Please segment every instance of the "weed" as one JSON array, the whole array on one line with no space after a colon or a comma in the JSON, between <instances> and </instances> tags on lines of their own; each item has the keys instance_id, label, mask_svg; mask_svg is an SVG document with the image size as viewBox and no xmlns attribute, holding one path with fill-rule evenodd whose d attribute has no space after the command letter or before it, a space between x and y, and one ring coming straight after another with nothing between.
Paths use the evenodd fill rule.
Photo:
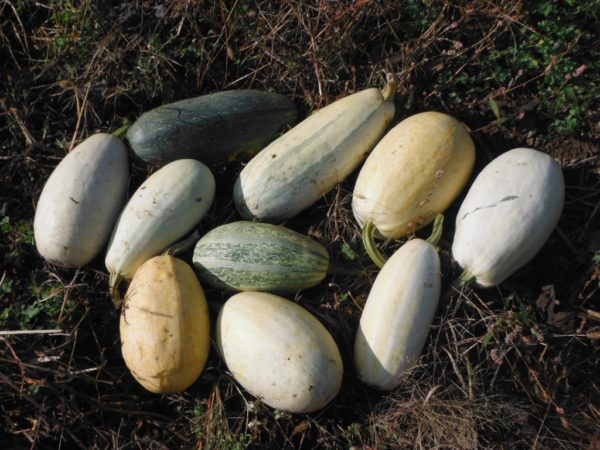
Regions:
<instances>
[{"instance_id":1,"label":"weed","mask_svg":"<svg viewBox=\"0 0 600 450\"><path fill-rule=\"evenodd\" d=\"M0 221L0 231L3 233L9 233L12 229L12 227L10 223L10 219L8 216L4 216Z\"/></svg>"},{"instance_id":2,"label":"weed","mask_svg":"<svg viewBox=\"0 0 600 450\"><path fill-rule=\"evenodd\" d=\"M9 245L4 256L7 261L14 261L18 260L32 250L31 247L35 245L34 233L30 220L21 220L14 224L9 217L5 216L0 221L0 231L4 234L6 241Z\"/></svg>"},{"instance_id":3,"label":"weed","mask_svg":"<svg viewBox=\"0 0 600 450\"><path fill-rule=\"evenodd\" d=\"M541 333L535 314L518 295L514 294L507 297L503 300L503 311L497 314L494 321L488 328L487 332L482 339L483 349L491 348L490 355L495 364L502 365L502 359L501 355L505 354L511 346L524 342L528 345L533 345L539 342L544 342L544 338Z\"/></svg>"},{"instance_id":4,"label":"weed","mask_svg":"<svg viewBox=\"0 0 600 450\"><path fill-rule=\"evenodd\" d=\"M63 315L68 315L75 305L73 301L64 302L63 292L65 287L59 283L51 283L40 286L30 286L30 292L33 302L28 304L22 301L17 302L13 301L0 312L0 327L5 327L9 324L12 324L19 329L32 329L36 327L46 325L52 327L59 325L59 319L62 311ZM0 293L5 294L12 293L12 280L6 280L0 286Z\"/></svg>"},{"instance_id":5,"label":"weed","mask_svg":"<svg viewBox=\"0 0 600 450\"><path fill-rule=\"evenodd\" d=\"M196 402L192 409L191 428L203 448L211 449L214 448L222 448L240 450L247 448L252 441L252 436L244 432L234 432L230 429L221 398L219 387L216 385L207 402ZM252 424L248 422L246 427L250 428Z\"/></svg>"},{"instance_id":6,"label":"weed","mask_svg":"<svg viewBox=\"0 0 600 450\"><path fill-rule=\"evenodd\" d=\"M31 245L35 244L33 229L30 221L22 220L13 225L10 220L10 219L8 216L4 217L0 226L2 227L2 231L8 234L17 245L21 243Z\"/></svg>"},{"instance_id":7,"label":"weed","mask_svg":"<svg viewBox=\"0 0 600 450\"><path fill-rule=\"evenodd\" d=\"M350 261L355 261L358 257L358 255L351 247L347 242L344 242L341 250L344 257Z\"/></svg>"},{"instance_id":8,"label":"weed","mask_svg":"<svg viewBox=\"0 0 600 450\"><path fill-rule=\"evenodd\" d=\"M575 133L585 127L587 115L599 97L600 87L594 80L594 75L600 68L595 37L590 24L595 22L596 8L576 7L556 2L541 2L524 23L524 13L517 4L507 9L499 5L486 9L480 9L483 20L490 19L490 31L485 35L475 35L471 23L473 10L467 16L464 9L457 9L456 20L447 36L449 44L443 51L450 57L443 64L437 67L439 71L434 82L434 92L449 92L449 99L453 109L465 104L481 103L487 93L492 92L492 96L513 108L512 118L522 118L524 104L538 103L537 112L547 118L553 131ZM532 91L537 94L532 98L527 93Z\"/></svg>"},{"instance_id":9,"label":"weed","mask_svg":"<svg viewBox=\"0 0 600 450\"><path fill-rule=\"evenodd\" d=\"M4 296L13 292L13 286L14 280L6 276L6 273L4 273L1 280L0 281L0 300L4 298Z\"/></svg>"}]
</instances>

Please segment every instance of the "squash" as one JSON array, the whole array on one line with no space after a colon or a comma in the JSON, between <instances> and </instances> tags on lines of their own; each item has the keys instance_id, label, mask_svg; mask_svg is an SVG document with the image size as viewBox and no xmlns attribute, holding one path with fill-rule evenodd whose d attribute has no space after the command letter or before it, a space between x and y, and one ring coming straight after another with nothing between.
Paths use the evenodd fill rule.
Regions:
<instances>
[{"instance_id":1,"label":"squash","mask_svg":"<svg viewBox=\"0 0 600 450\"><path fill-rule=\"evenodd\" d=\"M312 315L298 304L272 294L253 292L243 292L234 295L225 302L219 314L216 325L216 342L219 353L236 381L251 394L273 408L292 413L309 413L323 408L334 398L341 386L343 371L342 359L335 341L322 324Z\"/></svg>"},{"instance_id":2,"label":"squash","mask_svg":"<svg viewBox=\"0 0 600 450\"><path fill-rule=\"evenodd\" d=\"M182 159L170 163L155 172L136 190L123 210L114 229L109 245L105 261L107 269L111 275L110 285L113 298L118 299L117 290L121 278L131 279L136 271L143 263L186 235L193 229L207 212L213 202L215 191L215 180L210 170L202 163L193 159Z\"/></svg>"},{"instance_id":3,"label":"squash","mask_svg":"<svg viewBox=\"0 0 600 450\"><path fill-rule=\"evenodd\" d=\"M378 237L394 239L402 238L431 223L437 215L443 213L461 192L473 170L475 158L475 148L473 142L464 126L451 116L437 112L424 112L406 118L387 133L370 154L360 171L353 191L352 208L355 218L362 228L365 239L372 240L371 231ZM365 229L366 224L372 225Z\"/></svg>"},{"instance_id":4,"label":"squash","mask_svg":"<svg viewBox=\"0 0 600 450\"><path fill-rule=\"evenodd\" d=\"M324 247L306 236L278 225L243 221L221 225L210 231L197 242L194 252L193 262L202 280L208 284L224 290L245 291L259 291L292 292L318 284L326 276L329 264L329 255Z\"/></svg>"},{"instance_id":5,"label":"squash","mask_svg":"<svg viewBox=\"0 0 600 450\"><path fill-rule=\"evenodd\" d=\"M126 138L134 152L142 159L151 163L168 162L180 159L195 158L209 165L221 164L241 158L246 160L274 139L284 129L296 121L297 113L294 103L283 95L255 90L235 90L214 93L187 99L160 106L144 113L127 129Z\"/></svg>"},{"instance_id":6,"label":"squash","mask_svg":"<svg viewBox=\"0 0 600 450\"><path fill-rule=\"evenodd\" d=\"M441 281L440 260L435 246L440 236L443 216L439 215L432 236L428 241L417 238L411 240L403 245L389 258L377 276L369 294L361 316L354 347L354 362L358 377L367 384L381 390L391 390L398 386L404 372L416 363L423 349L440 297Z\"/></svg>"},{"instance_id":7,"label":"squash","mask_svg":"<svg viewBox=\"0 0 600 450\"><path fill-rule=\"evenodd\" d=\"M36 247L41 256L57 265L71 268L84 266L92 261L100 252L106 244L123 203L126 197L129 173L127 149L120 139L105 133L97 133L87 138L67 154L55 168L45 184L38 201L33 225Z\"/></svg>"},{"instance_id":8,"label":"squash","mask_svg":"<svg viewBox=\"0 0 600 450\"><path fill-rule=\"evenodd\" d=\"M242 170L234 185L234 199L237 210L244 219L254 218L268 222L281 222L294 216L317 201L351 173L364 159L367 154L384 133L394 116L393 98L397 82L391 77L383 91L373 88L367 89L336 101L311 115L258 153Z\"/></svg>"},{"instance_id":9,"label":"squash","mask_svg":"<svg viewBox=\"0 0 600 450\"><path fill-rule=\"evenodd\" d=\"M527 148L517 148L506 152L491 161L479 174L470 188L458 212L452 250L453 257L464 270L460 280L464 282L472 282L481 287L492 287L498 285L533 258L546 242L559 220L564 202L564 180L560 166L548 155L538 150Z\"/></svg>"},{"instance_id":10,"label":"squash","mask_svg":"<svg viewBox=\"0 0 600 450\"><path fill-rule=\"evenodd\" d=\"M122 356L133 377L146 389L154 393L166 393L181 392L190 386L199 376L203 370L207 360L210 348L210 324L208 307L203 290L190 266L181 260L169 255L161 255L148 260L137 270L126 294L120 318L120 335Z\"/></svg>"}]
</instances>

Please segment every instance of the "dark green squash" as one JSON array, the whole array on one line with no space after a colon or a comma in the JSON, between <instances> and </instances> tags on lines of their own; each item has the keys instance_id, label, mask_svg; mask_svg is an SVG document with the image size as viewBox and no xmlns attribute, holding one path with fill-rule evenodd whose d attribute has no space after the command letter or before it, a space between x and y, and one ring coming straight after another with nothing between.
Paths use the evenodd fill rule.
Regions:
<instances>
[{"instance_id":1,"label":"dark green squash","mask_svg":"<svg viewBox=\"0 0 600 450\"><path fill-rule=\"evenodd\" d=\"M222 164L237 160L247 160L269 143L287 126L293 124L297 117L297 111L293 102L285 96L258 90L232 90L199 96L160 106L144 113L127 129L126 138L134 152L142 159L151 163L164 163L183 158L193 158L209 165Z\"/></svg>"},{"instance_id":2,"label":"dark green squash","mask_svg":"<svg viewBox=\"0 0 600 450\"><path fill-rule=\"evenodd\" d=\"M211 230L197 242L193 256L193 262L203 282L227 291L246 291L291 292L316 285L325 278L329 265L329 256L327 250L321 245L307 236L281 226L255 222L239 221L219 226Z\"/></svg>"}]
</instances>

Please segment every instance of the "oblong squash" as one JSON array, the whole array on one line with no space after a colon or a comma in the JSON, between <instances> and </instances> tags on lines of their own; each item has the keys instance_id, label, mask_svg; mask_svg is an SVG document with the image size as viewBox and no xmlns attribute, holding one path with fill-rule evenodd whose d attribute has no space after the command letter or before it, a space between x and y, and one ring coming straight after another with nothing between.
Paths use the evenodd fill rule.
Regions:
<instances>
[{"instance_id":1,"label":"oblong squash","mask_svg":"<svg viewBox=\"0 0 600 450\"><path fill-rule=\"evenodd\" d=\"M341 386L343 371L341 356L333 338L321 323L305 309L293 302L271 294L252 292L242 292L231 297L222 307L216 325L216 342L220 354L235 379L249 392L273 408L293 413L309 413L323 408L335 397Z\"/></svg>"},{"instance_id":2,"label":"oblong squash","mask_svg":"<svg viewBox=\"0 0 600 450\"><path fill-rule=\"evenodd\" d=\"M210 348L210 324L208 307L203 290L192 269L183 261L169 255L162 255L149 259L137 270L127 292L120 318L120 335L122 355L127 366L136 380L146 389L154 393L166 393L181 392L190 386L199 376L203 370L207 360Z\"/></svg>"},{"instance_id":3,"label":"oblong squash","mask_svg":"<svg viewBox=\"0 0 600 450\"><path fill-rule=\"evenodd\" d=\"M465 271L461 277L463 281L473 281L481 287L495 287L532 259L545 243L558 222L563 209L564 197L564 180L560 166L548 155L538 150L527 148L516 148L504 153L490 162L479 174L470 188L458 212L452 251L453 257Z\"/></svg>"},{"instance_id":4,"label":"oblong squash","mask_svg":"<svg viewBox=\"0 0 600 450\"><path fill-rule=\"evenodd\" d=\"M178 159L195 158L209 165L225 163L238 158L248 159L270 142L287 126L296 122L297 113L294 103L283 95L257 90L232 90L203 95L160 106L144 113L127 129L126 138L134 152L142 159L152 163L173 161Z\"/></svg>"},{"instance_id":5,"label":"oblong squash","mask_svg":"<svg viewBox=\"0 0 600 450\"><path fill-rule=\"evenodd\" d=\"M416 363L423 349L439 301L441 285L440 260L434 243L417 238L409 241L400 247L387 261L377 276L369 294L361 316L354 347L354 362L358 377L367 384L381 390L391 390L398 386L404 371ZM435 231L441 234L441 229Z\"/></svg>"},{"instance_id":6,"label":"oblong squash","mask_svg":"<svg viewBox=\"0 0 600 450\"><path fill-rule=\"evenodd\" d=\"M323 246L306 236L281 226L255 222L239 221L220 226L210 231L198 241L194 250L193 263L203 281L223 290L250 291L291 292L317 285L326 276L329 264L329 254Z\"/></svg>"},{"instance_id":7,"label":"oblong squash","mask_svg":"<svg viewBox=\"0 0 600 450\"><path fill-rule=\"evenodd\" d=\"M210 170L202 163L193 159L183 159L169 163L151 175L134 193L123 210L113 231L105 261L108 271L115 276L131 279L138 267L148 259L159 254L164 249L189 233L207 212L213 202L215 191L215 180Z\"/></svg>"},{"instance_id":8,"label":"oblong squash","mask_svg":"<svg viewBox=\"0 0 600 450\"><path fill-rule=\"evenodd\" d=\"M394 116L393 98L396 82L391 78L383 91L373 88L364 90L336 101L314 113L266 147L249 162L241 172L234 186L234 200L237 209L244 219L256 218L268 222L279 222L291 218L317 201L351 173L364 159L367 154L384 133Z\"/></svg>"},{"instance_id":9,"label":"oblong squash","mask_svg":"<svg viewBox=\"0 0 600 450\"><path fill-rule=\"evenodd\" d=\"M67 154L53 171L42 190L36 209L33 227L36 246L41 256L53 263L65 267L80 267L92 261L106 244L126 196L129 175L127 150L123 142L118 138L106 133L97 133L87 138Z\"/></svg>"},{"instance_id":10,"label":"oblong squash","mask_svg":"<svg viewBox=\"0 0 600 450\"><path fill-rule=\"evenodd\" d=\"M359 173L353 192L352 209L357 222L363 227L370 222L374 227L376 236L394 239L403 237L431 223L437 215L443 213L463 189L473 169L475 158L475 147L466 129L454 117L438 112L424 112L406 118L388 132L372 151Z\"/></svg>"}]
</instances>

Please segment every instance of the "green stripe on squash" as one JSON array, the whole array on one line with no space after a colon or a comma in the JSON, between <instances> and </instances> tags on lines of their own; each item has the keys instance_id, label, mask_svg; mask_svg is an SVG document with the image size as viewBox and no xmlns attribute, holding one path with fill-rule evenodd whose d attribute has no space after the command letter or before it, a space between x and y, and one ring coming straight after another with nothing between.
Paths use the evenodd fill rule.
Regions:
<instances>
[{"instance_id":1,"label":"green stripe on squash","mask_svg":"<svg viewBox=\"0 0 600 450\"><path fill-rule=\"evenodd\" d=\"M237 210L244 219L257 219L265 222L280 223L296 215L318 201L357 168L384 133L394 116L393 94L396 89L396 81L392 75L383 91L375 88L366 89L338 100L315 112L262 150L242 170L234 185L234 202Z\"/></svg>"},{"instance_id":2,"label":"green stripe on squash","mask_svg":"<svg viewBox=\"0 0 600 450\"><path fill-rule=\"evenodd\" d=\"M323 280L327 273L329 265L329 255L324 247L306 236L278 225L243 221L239 221L220 226L210 231L196 245L193 257L193 263L203 281L215 287L229 291L256 291L293 292L299 289L311 287Z\"/></svg>"}]
</instances>

